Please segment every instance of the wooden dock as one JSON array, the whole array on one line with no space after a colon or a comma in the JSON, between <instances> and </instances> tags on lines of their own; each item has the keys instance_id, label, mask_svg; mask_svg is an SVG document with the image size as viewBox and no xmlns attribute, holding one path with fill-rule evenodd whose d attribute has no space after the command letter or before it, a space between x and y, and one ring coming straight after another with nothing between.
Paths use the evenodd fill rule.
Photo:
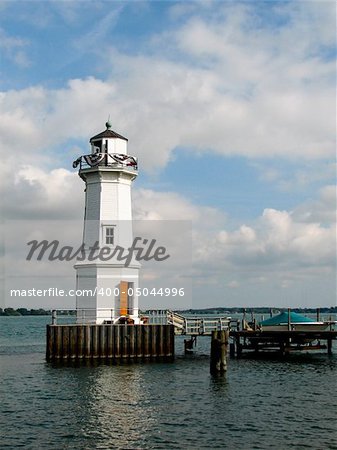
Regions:
<instances>
[{"instance_id":1,"label":"wooden dock","mask_svg":"<svg viewBox=\"0 0 337 450\"><path fill-rule=\"evenodd\" d=\"M91 359L106 359L120 361L163 360L169 360L174 358L174 327L170 325L122 325L102 324L98 325L94 324L72 324L60 325L52 324L47 326L47 334L46 357L47 361L59 361Z\"/></svg>"},{"instance_id":2,"label":"wooden dock","mask_svg":"<svg viewBox=\"0 0 337 450\"><path fill-rule=\"evenodd\" d=\"M193 349L199 336L212 336L211 350L211 371L224 371L228 342L231 357L239 358L245 355L274 354L285 356L296 351L326 350L328 355L332 355L332 342L337 339L337 332L334 328L337 322L330 320L328 330L304 331L295 330L290 322L286 328L281 331L263 330L254 320L249 323L228 317L185 317L178 313L168 310L151 310L146 319L148 323L139 325L131 324L113 324L108 320L102 324L77 323L73 324L56 324L56 310L52 314L52 323L47 326L47 342L46 357L48 361L88 360L107 359L117 361L169 360L174 358L175 344L175 335L183 335L187 337L184 341L185 352L190 353Z\"/></svg>"},{"instance_id":3,"label":"wooden dock","mask_svg":"<svg viewBox=\"0 0 337 450\"><path fill-rule=\"evenodd\" d=\"M291 330L277 331L245 330L238 330L229 332L232 339L230 346L230 356L239 358L246 354L255 354L271 352L280 354L284 356L292 352L297 351L327 350L328 355L332 355L332 341L337 339L337 331L332 330L318 331L299 331Z\"/></svg>"},{"instance_id":4,"label":"wooden dock","mask_svg":"<svg viewBox=\"0 0 337 450\"><path fill-rule=\"evenodd\" d=\"M215 331L229 330L234 323L237 327L237 320L232 321L231 318L223 316L211 317L210 318L197 316L190 317L186 317L176 312L169 310L151 310L149 317L150 323L154 323L159 322L173 325L175 330L175 335L184 335L193 337L202 336L211 336L214 330Z\"/></svg>"}]
</instances>

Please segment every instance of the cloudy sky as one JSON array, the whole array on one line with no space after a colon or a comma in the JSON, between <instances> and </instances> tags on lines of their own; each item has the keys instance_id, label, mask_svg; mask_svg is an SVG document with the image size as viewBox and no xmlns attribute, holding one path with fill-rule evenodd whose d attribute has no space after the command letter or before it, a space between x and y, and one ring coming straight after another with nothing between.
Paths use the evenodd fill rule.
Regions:
<instances>
[{"instance_id":1,"label":"cloudy sky","mask_svg":"<svg viewBox=\"0 0 337 450\"><path fill-rule=\"evenodd\" d=\"M181 267L180 271L192 281L194 307L225 306L336 306L336 232L335 147L336 143L335 112L335 31L336 7L334 1L248 2L203 1L189 2L37 1L0 1L0 106L1 190L3 217L8 220L50 219L77 220L83 217L83 184L71 166L74 159L89 152L88 139L102 130L109 114L114 130L129 138L129 152L139 157L140 173L133 190L134 215L137 219L193 221L193 267ZM40 299L28 306L45 306ZM154 305L143 298L143 307ZM74 307L70 300L62 306Z\"/></svg>"}]
</instances>

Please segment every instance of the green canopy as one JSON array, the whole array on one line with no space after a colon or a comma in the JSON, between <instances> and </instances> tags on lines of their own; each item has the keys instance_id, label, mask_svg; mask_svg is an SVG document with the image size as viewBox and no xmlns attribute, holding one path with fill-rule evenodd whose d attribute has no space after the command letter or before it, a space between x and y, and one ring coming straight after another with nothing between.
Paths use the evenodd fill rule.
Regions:
<instances>
[{"instance_id":1,"label":"green canopy","mask_svg":"<svg viewBox=\"0 0 337 450\"><path fill-rule=\"evenodd\" d=\"M283 312L278 315L265 320L260 323L260 325L265 326L274 325L287 324L288 322L288 312ZM290 322L295 324L297 323L301 323L306 322L304 323L316 322L312 319L294 312L290 312Z\"/></svg>"}]
</instances>

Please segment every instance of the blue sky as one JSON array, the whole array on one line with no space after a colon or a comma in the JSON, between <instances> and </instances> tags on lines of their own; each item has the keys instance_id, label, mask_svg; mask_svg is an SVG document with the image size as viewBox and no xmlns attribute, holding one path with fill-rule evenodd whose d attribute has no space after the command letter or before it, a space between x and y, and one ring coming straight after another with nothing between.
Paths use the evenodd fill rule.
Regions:
<instances>
[{"instance_id":1,"label":"blue sky","mask_svg":"<svg viewBox=\"0 0 337 450\"><path fill-rule=\"evenodd\" d=\"M274 305L315 306L318 301L314 293L323 291L322 304L336 304L335 261L335 3L331 1L317 2L223 2L219 1L185 2L40 1L0 2L0 32L1 148L9 162L15 159L16 175L11 174L8 163L3 169L2 179L10 180L3 186L4 212L7 218L29 218L33 211L44 218L58 216L81 217L82 187L71 168L72 160L89 150L88 139L102 130L109 114L115 130L129 138L129 152L139 157L141 170L134 187L139 216L193 220L195 234L204 238L196 240L192 277L196 286L195 306L265 304L269 304L275 292ZM69 198L60 186L67 186L74 194ZM247 299L247 291L257 293L254 299ZM213 291L212 301L204 299Z\"/></svg>"}]
</instances>

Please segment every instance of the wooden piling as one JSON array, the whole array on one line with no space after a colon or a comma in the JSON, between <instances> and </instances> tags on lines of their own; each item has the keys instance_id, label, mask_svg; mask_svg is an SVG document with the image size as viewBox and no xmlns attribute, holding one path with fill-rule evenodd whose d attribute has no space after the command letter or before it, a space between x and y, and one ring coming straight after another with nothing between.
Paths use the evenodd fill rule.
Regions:
<instances>
[{"instance_id":1,"label":"wooden piling","mask_svg":"<svg viewBox=\"0 0 337 450\"><path fill-rule=\"evenodd\" d=\"M78 359L82 359L84 355L84 351L85 333L85 327L84 325L77 327L77 333L78 345L76 345L76 348L77 352L76 356Z\"/></svg>"},{"instance_id":2,"label":"wooden piling","mask_svg":"<svg viewBox=\"0 0 337 450\"><path fill-rule=\"evenodd\" d=\"M193 350L193 346L197 345L196 344L196 336L191 336L191 338L189 339L184 339L184 350L185 354L191 353Z\"/></svg>"},{"instance_id":3,"label":"wooden piling","mask_svg":"<svg viewBox=\"0 0 337 450\"><path fill-rule=\"evenodd\" d=\"M328 339L327 340L327 352L330 357L332 354L332 339L330 338Z\"/></svg>"},{"instance_id":4,"label":"wooden piling","mask_svg":"<svg viewBox=\"0 0 337 450\"><path fill-rule=\"evenodd\" d=\"M74 359L77 357L78 353L78 348L79 346L77 344L79 340L77 335L78 327L73 327L69 328L69 358Z\"/></svg>"},{"instance_id":5,"label":"wooden piling","mask_svg":"<svg viewBox=\"0 0 337 450\"><path fill-rule=\"evenodd\" d=\"M90 325L85 325L84 350L84 358L86 359L91 357L91 350L92 352L91 343L91 330Z\"/></svg>"},{"instance_id":6,"label":"wooden piling","mask_svg":"<svg viewBox=\"0 0 337 450\"><path fill-rule=\"evenodd\" d=\"M121 337L120 332L121 326L115 326L113 327L114 331L114 359L117 359L121 357L121 352L120 345ZM123 324L122 326L124 326Z\"/></svg>"},{"instance_id":7,"label":"wooden piling","mask_svg":"<svg viewBox=\"0 0 337 450\"><path fill-rule=\"evenodd\" d=\"M245 329L246 327L246 310L247 309L243 308L243 312L242 323L242 329Z\"/></svg>"},{"instance_id":8,"label":"wooden piling","mask_svg":"<svg viewBox=\"0 0 337 450\"><path fill-rule=\"evenodd\" d=\"M99 356L100 358L104 358L106 357L108 352L107 345L107 325L100 325L98 331L99 343L98 347L99 351Z\"/></svg>"},{"instance_id":9,"label":"wooden piling","mask_svg":"<svg viewBox=\"0 0 337 450\"><path fill-rule=\"evenodd\" d=\"M61 350L62 354L66 354L68 356L66 356L68 359L69 355L69 327L62 327L62 335L61 346Z\"/></svg>"},{"instance_id":10,"label":"wooden piling","mask_svg":"<svg viewBox=\"0 0 337 450\"><path fill-rule=\"evenodd\" d=\"M164 355L164 339L165 339L164 335L164 331L163 327L159 327L158 338L158 355L159 357L163 357Z\"/></svg>"},{"instance_id":11,"label":"wooden piling","mask_svg":"<svg viewBox=\"0 0 337 450\"><path fill-rule=\"evenodd\" d=\"M157 359L172 359L174 356L174 325L122 325L102 324L103 325L90 324L84 325L74 324L72 325L47 325L46 359L49 361L60 360L104 359L124 360Z\"/></svg>"},{"instance_id":12,"label":"wooden piling","mask_svg":"<svg viewBox=\"0 0 337 450\"><path fill-rule=\"evenodd\" d=\"M157 327L160 325L152 325L150 329L151 331L150 349L150 353L152 358L157 356Z\"/></svg>"},{"instance_id":13,"label":"wooden piling","mask_svg":"<svg viewBox=\"0 0 337 450\"><path fill-rule=\"evenodd\" d=\"M230 345L230 357L233 358L235 357L235 342L231 342Z\"/></svg>"},{"instance_id":14,"label":"wooden piling","mask_svg":"<svg viewBox=\"0 0 337 450\"><path fill-rule=\"evenodd\" d=\"M222 374L226 372L227 368L226 355L227 357L227 349L229 336L229 332L224 330L219 331L213 331L212 334L211 347L210 370L211 374Z\"/></svg>"},{"instance_id":15,"label":"wooden piling","mask_svg":"<svg viewBox=\"0 0 337 450\"><path fill-rule=\"evenodd\" d=\"M288 331L291 331L291 310L292 309L288 308Z\"/></svg>"},{"instance_id":16,"label":"wooden piling","mask_svg":"<svg viewBox=\"0 0 337 450\"><path fill-rule=\"evenodd\" d=\"M112 326L108 326L107 331L107 352L106 357L110 359L114 357L114 337L113 328Z\"/></svg>"},{"instance_id":17,"label":"wooden piling","mask_svg":"<svg viewBox=\"0 0 337 450\"><path fill-rule=\"evenodd\" d=\"M136 351L135 332L135 327L133 326L134 327L130 327L128 331L128 356L130 359L134 359L136 356L135 349Z\"/></svg>"},{"instance_id":18,"label":"wooden piling","mask_svg":"<svg viewBox=\"0 0 337 450\"><path fill-rule=\"evenodd\" d=\"M150 328L151 327L147 326L142 330L143 332L143 340L142 338L143 344L143 357L146 358L150 358L150 344L149 346L150 340Z\"/></svg>"},{"instance_id":19,"label":"wooden piling","mask_svg":"<svg viewBox=\"0 0 337 450\"><path fill-rule=\"evenodd\" d=\"M51 343L52 350L51 353L51 357L55 356L55 359L60 359L62 356L62 329L59 327L55 326L54 331L52 334L53 341Z\"/></svg>"},{"instance_id":20,"label":"wooden piling","mask_svg":"<svg viewBox=\"0 0 337 450\"><path fill-rule=\"evenodd\" d=\"M91 354L93 358L98 358L99 356L99 347L98 326L96 325L91 325L89 329L91 332Z\"/></svg>"},{"instance_id":21,"label":"wooden piling","mask_svg":"<svg viewBox=\"0 0 337 450\"><path fill-rule=\"evenodd\" d=\"M50 359L54 349L53 347L53 343L55 342L54 336L54 332L55 328L53 327L47 327L47 339L46 354L46 358L47 360Z\"/></svg>"},{"instance_id":22,"label":"wooden piling","mask_svg":"<svg viewBox=\"0 0 337 450\"><path fill-rule=\"evenodd\" d=\"M164 327L163 330L164 334L163 341L164 346L163 347L164 352L164 356L168 354L171 350L174 355L175 336L174 327Z\"/></svg>"},{"instance_id":23,"label":"wooden piling","mask_svg":"<svg viewBox=\"0 0 337 450\"><path fill-rule=\"evenodd\" d=\"M128 355L128 337L126 332L127 326L126 324L120 327L120 338L121 342L120 349L120 355L122 358L126 358Z\"/></svg>"},{"instance_id":24,"label":"wooden piling","mask_svg":"<svg viewBox=\"0 0 337 450\"><path fill-rule=\"evenodd\" d=\"M135 355L137 359L142 358L144 353L143 352L142 339L141 328L138 326L136 326L135 329Z\"/></svg>"}]
</instances>

